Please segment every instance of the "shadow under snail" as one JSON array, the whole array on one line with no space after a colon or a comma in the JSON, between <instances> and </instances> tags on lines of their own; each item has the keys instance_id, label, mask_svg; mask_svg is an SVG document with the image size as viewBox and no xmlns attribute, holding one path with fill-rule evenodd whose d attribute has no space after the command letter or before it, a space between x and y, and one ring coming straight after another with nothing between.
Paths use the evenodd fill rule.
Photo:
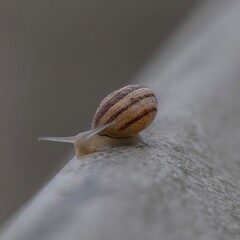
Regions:
<instances>
[{"instance_id":1,"label":"shadow under snail","mask_svg":"<svg viewBox=\"0 0 240 240\"><path fill-rule=\"evenodd\" d=\"M113 147L115 146L139 142L141 140L139 133L150 125L154 119L157 113L157 99L152 90L147 87L139 85L128 85L113 92L103 99L98 108L93 119L92 126L92 130L87 131L77 134L79 135L68 137L39 137L38 140L45 140L52 141L73 143L75 146L76 155L77 157L94 152L103 147L109 146Z\"/></svg>"}]
</instances>

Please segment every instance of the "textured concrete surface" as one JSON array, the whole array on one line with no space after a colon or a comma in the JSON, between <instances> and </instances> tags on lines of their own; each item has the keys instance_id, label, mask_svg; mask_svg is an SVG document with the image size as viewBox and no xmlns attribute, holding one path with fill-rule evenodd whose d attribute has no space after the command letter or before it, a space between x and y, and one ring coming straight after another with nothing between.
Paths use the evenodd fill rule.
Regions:
<instances>
[{"instance_id":1,"label":"textured concrete surface","mask_svg":"<svg viewBox=\"0 0 240 240\"><path fill-rule=\"evenodd\" d=\"M167 50L150 64L149 70L142 74L139 78L155 90L159 100L159 113L155 122L142 135L146 143L133 147L122 147L98 153L79 159L72 159L48 185L6 226L1 239L5 240L56 239L84 240L133 239L144 240L148 239L179 240L240 239L240 79L240 70L239 66L240 58L240 33L237 26L240 20L240 1L225 2L216 1L211 5L206 5L196 14L191 23L186 25L166 48ZM208 15L206 26L197 29L199 22L203 24ZM177 42L179 47L175 48Z\"/></svg>"}]
</instances>

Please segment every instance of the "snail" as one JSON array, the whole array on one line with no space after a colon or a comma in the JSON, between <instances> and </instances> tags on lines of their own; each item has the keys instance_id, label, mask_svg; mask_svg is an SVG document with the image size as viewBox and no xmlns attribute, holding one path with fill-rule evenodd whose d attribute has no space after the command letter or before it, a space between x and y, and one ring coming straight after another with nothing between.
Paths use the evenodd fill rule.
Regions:
<instances>
[{"instance_id":1,"label":"snail","mask_svg":"<svg viewBox=\"0 0 240 240\"><path fill-rule=\"evenodd\" d=\"M114 91L102 100L96 112L92 122L92 130L87 131L77 134L79 135L68 137L39 137L38 140L43 140L63 142L73 143L75 146L75 151L77 157L94 152L103 147L110 146L116 146L124 144L132 144L141 141L139 133L150 125L154 119L157 113L157 99L152 90L147 87L139 85L129 85Z\"/></svg>"}]
</instances>

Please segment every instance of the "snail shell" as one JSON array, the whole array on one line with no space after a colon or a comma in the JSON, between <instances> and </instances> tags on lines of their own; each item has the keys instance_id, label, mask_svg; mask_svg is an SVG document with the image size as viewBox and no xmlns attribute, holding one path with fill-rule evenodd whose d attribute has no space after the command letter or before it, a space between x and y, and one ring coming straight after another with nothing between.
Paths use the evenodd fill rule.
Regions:
<instances>
[{"instance_id":1,"label":"snail shell","mask_svg":"<svg viewBox=\"0 0 240 240\"><path fill-rule=\"evenodd\" d=\"M139 85L129 85L113 92L103 99L98 108L92 122L92 130L86 131L70 137L40 137L37 139L42 140L72 143L75 145L76 156L77 157L94 152L101 148L106 146L110 147L125 144L131 144L140 141L139 133L151 124L155 117L157 112L157 99L153 92L147 87Z\"/></svg>"},{"instance_id":2,"label":"snail shell","mask_svg":"<svg viewBox=\"0 0 240 240\"><path fill-rule=\"evenodd\" d=\"M106 135L113 138L129 137L133 136L137 134L146 128L151 124L155 117L157 112L157 99L155 95L152 90L147 87L139 85L129 85L113 92L103 99L98 108L93 119L92 126L92 130L106 124L113 122L114 124L101 132L100 135Z\"/></svg>"}]
</instances>

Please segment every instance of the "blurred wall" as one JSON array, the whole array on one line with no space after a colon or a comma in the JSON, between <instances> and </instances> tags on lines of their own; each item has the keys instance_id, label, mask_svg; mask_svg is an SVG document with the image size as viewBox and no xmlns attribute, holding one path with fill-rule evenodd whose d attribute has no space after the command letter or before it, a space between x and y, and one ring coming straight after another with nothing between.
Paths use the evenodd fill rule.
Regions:
<instances>
[{"instance_id":1,"label":"blurred wall","mask_svg":"<svg viewBox=\"0 0 240 240\"><path fill-rule=\"evenodd\" d=\"M0 134L0 224L40 188L64 163L64 159L70 159L69 152L74 153L71 145L37 142L37 136L42 135L64 136L75 134L90 127L91 120L98 103L106 94L130 81L148 58L153 54L155 49L161 45L192 9L196 6L197 0L123 0L119 1L105 0L71 0L67 1L57 0L21 0L1 0L0 5L0 110L1 115Z\"/></svg>"}]
</instances>

